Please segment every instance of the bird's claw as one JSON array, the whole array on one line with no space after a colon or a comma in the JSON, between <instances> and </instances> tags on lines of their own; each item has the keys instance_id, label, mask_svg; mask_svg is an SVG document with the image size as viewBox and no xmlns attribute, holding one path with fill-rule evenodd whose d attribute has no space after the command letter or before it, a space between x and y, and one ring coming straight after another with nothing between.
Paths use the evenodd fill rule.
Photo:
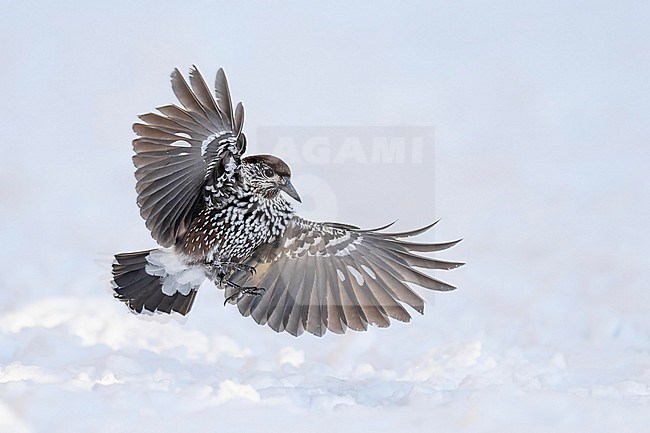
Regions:
<instances>
[{"instance_id":1,"label":"bird's claw","mask_svg":"<svg viewBox=\"0 0 650 433\"><path fill-rule=\"evenodd\" d=\"M226 262L221 264L222 267L229 270L242 271L249 272L253 277L256 273L255 267L246 264L240 263L230 262Z\"/></svg>"},{"instance_id":2,"label":"bird's claw","mask_svg":"<svg viewBox=\"0 0 650 433\"><path fill-rule=\"evenodd\" d=\"M231 295L225 298L224 302L224 306L228 303L236 303L240 300L247 295L262 296L266 289L261 287L249 286L240 286L229 281L225 283L234 288L235 292Z\"/></svg>"},{"instance_id":3,"label":"bird's claw","mask_svg":"<svg viewBox=\"0 0 650 433\"><path fill-rule=\"evenodd\" d=\"M250 273L251 277L256 275L256 268L252 266L240 263L230 262L216 262L212 263L206 263L206 264L210 278L214 281L217 281L220 285L228 276L233 274L233 271L242 271Z\"/></svg>"}]
</instances>

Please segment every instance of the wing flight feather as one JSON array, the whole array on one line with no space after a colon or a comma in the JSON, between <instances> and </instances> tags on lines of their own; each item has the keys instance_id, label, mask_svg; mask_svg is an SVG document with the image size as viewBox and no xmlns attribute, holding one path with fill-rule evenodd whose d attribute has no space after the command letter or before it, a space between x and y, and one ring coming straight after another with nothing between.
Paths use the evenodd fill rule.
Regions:
<instances>
[{"instance_id":1,"label":"wing flight feather","mask_svg":"<svg viewBox=\"0 0 650 433\"><path fill-rule=\"evenodd\" d=\"M133 142L135 154L137 203L153 238L163 247L170 247L177 243L189 226L191 220L201 207L204 199L202 192L206 182L222 186L215 196L229 196L237 181L240 159L245 150L245 137L242 132L244 113L240 103L237 109L237 119L233 118L232 104L225 74L221 68L217 75L214 97L197 68L193 66L189 72L189 84L177 68L171 74L172 89L181 105L165 105L157 108L159 113L149 113L138 116L143 123L134 123L133 130L139 136Z\"/></svg>"},{"instance_id":2,"label":"wing flight feather","mask_svg":"<svg viewBox=\"0 0 650 433\"><path fill-rule=\"evenodd\" d=\"M391 225L372 230L362 230L350 225L331 223L317 223L294 217L281 238L275 244L262 246L244 263L262 270L253 275L243 272L235 273L230 280L241 285L261 287L266 289L262 296L246 295L237 302L240 312L246 316L251 315L259 324L267 324L277 332L286 331L297 336L305 331L321 337L327 330L336 333L344 333L347 328L362 331L370 325L388 327L391 319L407 322L412 318L402 304L406 304L420 313L424 312L424 300L408 284L438 291L452 290L456 288L417 269L452 269L463 264L419 255L414 252L433 252L449 248L459 242L427 243L406 242L401 238L415 236L432 228L436 223L415 230L392 233L382 232Z\"/></svg>"}]
</instances>

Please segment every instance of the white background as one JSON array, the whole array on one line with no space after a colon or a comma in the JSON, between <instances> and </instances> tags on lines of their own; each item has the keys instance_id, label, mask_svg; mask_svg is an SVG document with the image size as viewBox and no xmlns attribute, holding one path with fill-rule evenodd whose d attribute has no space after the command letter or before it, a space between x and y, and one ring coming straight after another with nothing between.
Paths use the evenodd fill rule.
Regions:
<instances>
[{"instance_id":1,"label":"white background","mask_svg":"<svg viewBox=\"0 0 650 433\"><path fill-rule=\"evenodd\" d=\"M604 431L645 431L650 422L649 215L650 12L647 2L354 2L101 2L0 2L0 204L0 430L10 432L251 431L357 432L362 431ZM328 181L340 195L377 194L376 205L333 209L331 218L367 227L400 218L399 228L409 228L442 217L435 232L422 237L424 241L464 238L464 242L439 257L467 261L467 267L436 275L460 287L455 293L426 294L426 314L390 328L323 337L279 335L222 305L222 292L204 286L186 323L144 321L132 315L106 291L111 258L115 252L154 247L136 208L130 143L135 115L173 101L167 78L174 66L185 71L195 62L208 77L224 66L236 100L245 101L251 151L265 149L255 138L258 126L432 125L436 130L435 185L411 182L406 166L392 190L377 193L372 183L352 181L332 172ZM428 201L435 192L435 215L394 206L390 197L405 190ZM368 176L382 176L383 166L366 167Z\"/></svg>"}]
</instances>

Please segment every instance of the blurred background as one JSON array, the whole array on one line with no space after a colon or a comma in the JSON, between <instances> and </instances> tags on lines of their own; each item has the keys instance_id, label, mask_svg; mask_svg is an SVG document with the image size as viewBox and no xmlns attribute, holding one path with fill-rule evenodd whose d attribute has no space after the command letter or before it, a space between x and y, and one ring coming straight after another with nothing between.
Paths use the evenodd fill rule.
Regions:
<instances>
[{"instance_id":1,"label":"blurred background","mask_svg":"<svg viewBox=\"0 0 650 433\"><path fill-rule=\"evenodd\" d=\"M214 2L103 2L0 2L0 147L0 272L0 424L7 431L126 431L139 429L226 425L230 431L291 428L293 415L312 422L304 431L399 430L429 431L432 425L458 431L586 431L644 431L650 399L650 268L648 259L650 200L650 79L650 8L646 2L407 2ZM136 115L174 101L168 74L177 66L184 73L196 63L210 83L219 67L226 69L234 99L244 101L250 150L282 153L273 134L302 139L314 130L337 137L355 130L363 140L382 128L434 131L420 160L404 163L295 163L294 172L312 196L297 212L371 228L396 219L400 230L443 219L422 241L465 239L441 258L468 262L464 268L435 275L460 287L455 293L426 294L426 314L390 328L323 338L281 336L222 305L223 293L205 285L185 323L145 321L132 315L106 291L113 253L154 247L135 204L131 143Z\"/></svg>"}]
</instances>

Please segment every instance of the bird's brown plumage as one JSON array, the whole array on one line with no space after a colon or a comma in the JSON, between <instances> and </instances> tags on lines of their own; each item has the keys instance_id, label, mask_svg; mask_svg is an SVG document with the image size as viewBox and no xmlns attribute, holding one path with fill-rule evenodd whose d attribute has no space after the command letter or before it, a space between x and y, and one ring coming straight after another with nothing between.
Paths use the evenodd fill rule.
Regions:
<instances>
[{"instance_id":1,"label":"bird's brown plumage","mask_svg":"<svg viewBox=\"0 0 650 433\"><path fill-rule=\"evenodd\" d=\"M456 288L426 273L420 269L453 269L463 263L445 261L417 254L436 252L453 246L456 242L426 244L403 240L422 233L434 225L402 233L386 233L385 228L365 230L345 224L312 222L296 216L290 204L279 192L284 191L296 199L300 198L290 182L291 170L285 162L273 155L244 155L247 146L243 128L244 111L240 102L233 111L229 87L222 69L217 73L214 96L196 68L191 69L188 83L177 69L172 74L172 88L181 105L167 105L158 108L159 113L143 114L133 128L138 136L134 141L138 202L141 214L154 239L165 249L117 255L113 281L116 297L138 312L151 311L188 313L201 280L208 277L225 290L227 302L236 303L241 313L279 332L286 331L296 336L306 331L319 336L328 331L343 333L346 329L365 330L368 325L389 326L390 320L409 321L411 317L405 305L423 313L424 301L410 285L438 291Z\"/></svg>"}]
</instances>

